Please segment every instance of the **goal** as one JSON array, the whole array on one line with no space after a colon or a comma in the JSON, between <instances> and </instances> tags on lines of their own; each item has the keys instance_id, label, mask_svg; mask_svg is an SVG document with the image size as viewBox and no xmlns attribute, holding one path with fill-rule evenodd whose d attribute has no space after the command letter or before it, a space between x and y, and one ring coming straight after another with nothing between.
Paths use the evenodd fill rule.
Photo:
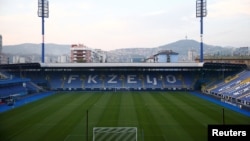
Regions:
<instances>
[{"instance_id":1,"label":"goal","mask_svg":"<svg viewBox=\"0 0 250 141\"><path fill-rule=\"evenodd\" d=\"M137 127L94 127L93 130L93 141L125 141L137 141Z\"/></svg>"}]
</instances>

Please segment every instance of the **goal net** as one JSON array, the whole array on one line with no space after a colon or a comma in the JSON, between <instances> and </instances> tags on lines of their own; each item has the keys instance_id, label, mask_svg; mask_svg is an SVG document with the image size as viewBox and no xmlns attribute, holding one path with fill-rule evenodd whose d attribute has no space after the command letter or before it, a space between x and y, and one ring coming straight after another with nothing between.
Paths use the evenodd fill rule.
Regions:
<instances>
[{"instance_id":1,"label":"goal net","mask_svg":"<svg viewBox=\"0 0 250 141\"><path fill-rule=\"evenodd\" d=\"M125 141L137 141L137 127L94 127L93 130L93 141Z\"/></svg>"}]
</instances>

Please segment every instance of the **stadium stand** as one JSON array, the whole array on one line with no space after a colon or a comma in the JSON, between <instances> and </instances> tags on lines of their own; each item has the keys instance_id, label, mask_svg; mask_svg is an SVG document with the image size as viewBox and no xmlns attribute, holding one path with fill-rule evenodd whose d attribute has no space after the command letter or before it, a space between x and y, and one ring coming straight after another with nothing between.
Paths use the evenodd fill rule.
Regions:
<instances>
[{"instance_id":1,"label":"stadium stand","mask_svg":"<svg viewBox=\"0 0 250 141\"><path fill-rule=\"evenodd\" d=\"M9 95L16 94L24 95L27 94L27 90L24 85L25 85L26 82L30 80L28 79L20 79L14 78L16 79L8 79L0 80L0 88L1 94L0 92L0 97L4 97Z\"/></svg>"},{"instance_id":2,"label":"stadium stand","mask_svg":"<svg viewBox=\"0 0 250 141\"><path fill-rule=\"evenodd\" d=\"M0 103L5 103L10 106L14 104L16 100L18 100L22 98L22 97L26 97L27 95L37 93L41 91L43 91L43 89L35 84L36 83L31 82L31 79L27 78L24 78L16 77L15 73L11 74L4 72L3 73L1 69L0 76Z\"/></svg>"},{"instance_id":3,"label":"stadium stand","mask_svg":"<svg viewBox=\"0 0 250 141\"><path fill-rule=\"evenodd\" d=\"M217 81L217 83L215 83L213 87L208 88L205 92L216 97L221 98L221 100L231 103L241 104L249 106L250 104L249 98L250 96L250 71L248 70L242 70L244 71L237 73L239 74L231 75L220 81Z\"/></svg>"},{"instance_id":4,"label":"stadium stand","mask_svg":"<svg viewBox=\"0 0 250 141\"><path fill-rule=\"evenodd\" d=\"M119 72L114 72L110 73L106 72L101 74L98 72L96 73L94 72L87 74L84 72L81 73L77 72L73 72L61 74L50 72L49 75L50 79L47 84L50 85L52 90L63 89L72 90L95 89L109 89L113 88L120 89L160 89L171 88L182 89L186 88L193 89L194 85L194 79L187 75L179 75L175 72L170 72L170 74L166 74L162 73L156 74L151 73L143 74L138 74L134 72L127 72L123 74L119 74Z\"/></svg>"},{"instance_id":5,"label":"stadium stand","mask_svg":"<svg viewBox=\"0 0 250 141\"><path fill-rule=\"evenodd\" d=\"M124 91L198 91L202 91L203 93L221 100L238 104L250 107L249 97L250 89L250 72L244 64L212 63L60 63L22 63L20 64L12 64L0 65L0 77L4 79L12 77L13 79L26 80L25 84L25 88L21 87L22 81L20 82L20 86L16 86L10 90L10 86L6 86L7 81L6 79L2 85L0 81L0 89L5 93L4 96L8 95L12 92L23 91L24 95L24 88L26 93L35 93L46 90L49 91L117 91L115 90Z\"/></svg>"}]
</instances>

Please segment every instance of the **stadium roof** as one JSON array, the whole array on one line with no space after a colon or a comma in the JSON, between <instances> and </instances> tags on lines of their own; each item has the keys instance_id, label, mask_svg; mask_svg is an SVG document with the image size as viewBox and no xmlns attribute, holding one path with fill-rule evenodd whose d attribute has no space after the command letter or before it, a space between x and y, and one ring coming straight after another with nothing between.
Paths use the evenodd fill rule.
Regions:
<instances>
[{"instance_id":1,"label":"stadium roof","mask_svg":"<svg viewBox=\"0 0 250 141\"><path fill-rule=\"evenodd\" d=\"M203 67L203 64L205 63L40 63L41 67L52 68L88 68L92 67L95 68L103 68L107 67L122 68L132 68L130 67L137 68L143 68L141 67L150 68L174 68L179 67L183 68L188 67Z\"/></svg>"},{"instance_id":2,"label":"stadium roof","mask_svg":"<svg viewBox=\"0 0 250 141\"><path fill-rule=\"evenodd\" d=\"M104 69L108 68L115 69L128 69L128 68L132 69L136 69L141 68L139 69L147 68L151 69L152 68L157 68L176 69L195 68L213 68L213 69L225 67L223 68L243 68L243 69L247 68L245 64L240 64L220 63L187 63L181 62L183 63L28 63L8 64L0 64L0 69L38 69L42 68L49 69L49 68L54 69L75 69L73 68L82 69L93 69L91 68L100 69Z\"/></svg>"}]
</instances>

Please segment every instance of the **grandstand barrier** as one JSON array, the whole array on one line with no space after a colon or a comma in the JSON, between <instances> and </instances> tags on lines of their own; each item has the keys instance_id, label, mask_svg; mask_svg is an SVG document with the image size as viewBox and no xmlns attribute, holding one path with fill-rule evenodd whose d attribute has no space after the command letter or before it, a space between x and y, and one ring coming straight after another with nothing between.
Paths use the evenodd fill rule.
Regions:
<instances>
[{"instance_id":1,"label":"grandstand barrier","mask_svg":"<svg viewBox=\"0 0 250 141\"><path fill-rule=\"evenodd\" d=\"M54 91L113 91L111 92L120 91L194 91L194 89L192 88L63 88L65 89L61 88L58 88L53 90Z\"/></svg>"}]
</instances>

